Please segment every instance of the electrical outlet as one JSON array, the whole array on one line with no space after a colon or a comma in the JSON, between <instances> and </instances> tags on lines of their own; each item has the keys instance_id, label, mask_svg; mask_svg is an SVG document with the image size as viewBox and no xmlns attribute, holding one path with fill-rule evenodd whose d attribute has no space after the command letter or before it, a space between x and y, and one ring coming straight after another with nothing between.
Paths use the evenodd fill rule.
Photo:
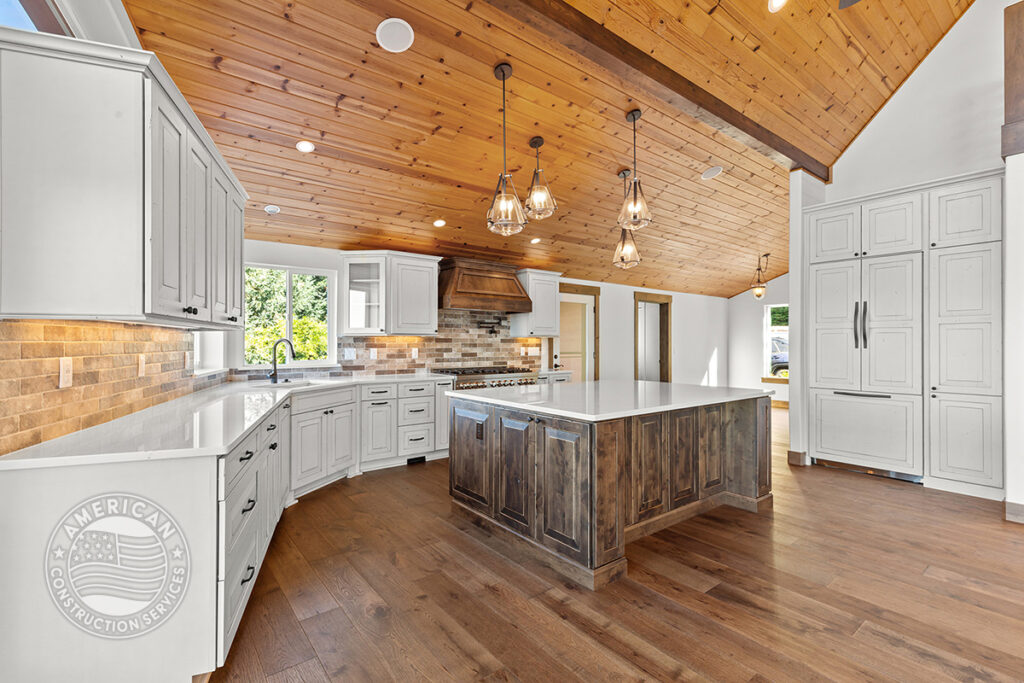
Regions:
<instances>
[{"instance_id":1,"label":"electrical outlet","mask_svg":"<svg viewBox=\"0 0 1024 683\"><path fill-rule=\"evenodd\" d=\"M138 377L144 377L146 373L146 359L145 354L139 354L138 371Z\"/></svg>"},{"instance_id":2,"label":"electrical outlet","mask_svg":"<svg viewBox=\"0 0 1024 683\"><path fill-rule=\"evenodd\" d=\"M59 379L58 388L64 388L71 387L73 382L73 366L71 357L61 357L59 363Z\"/></svg>"},{"instance_id":3,"label":"electrical outlet","mask_svg":"<svg viewBox=\"0 0 1024 683\"><path fill-rule=\"evenodd\" d=\"M370 348L369 351L369 358L372 359L377 359L377 349L375 348Z\"/></svg>"},{"instance_id":4,"label":"electrical outlet","mask_svg":"<svg viewBox=\"0 0 1024 683\"><path fill-rule=\"evenodd\" d=\"M541 351L540 347L530 347L528 350L528 355L531 356L539 356L541 355Z\"/></svg>"},{"instance_id":5,"label":"electrical outlet","mask_svg":"<svg viewBox=\"0 0 1024 683\"><path fill-rule=\"evenodd\" d=\"M355 348L350 347L346 347L343 351L343 360L356 360L356 352Z\"/></svg>"},{"instance_id":6,"label":"electrical outlet","mask_svg":"<svg viewBox=\"0 0 1024 683\"><path fill-rule=\"evenodd\" d=\"M419 351L418 348L415 347L411 349L411 358L413 359L417 359Z\"/></svg>"}]
</instances>

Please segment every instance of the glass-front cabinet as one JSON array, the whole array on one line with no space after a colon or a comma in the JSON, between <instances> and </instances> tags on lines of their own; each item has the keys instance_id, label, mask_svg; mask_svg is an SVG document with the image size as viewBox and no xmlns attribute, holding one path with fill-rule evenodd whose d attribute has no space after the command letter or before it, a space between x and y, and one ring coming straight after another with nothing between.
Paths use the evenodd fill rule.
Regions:
<instances>
[{"instance_id":1,"label":"glass-front cabinet","mask_svg":"<svg viewBox=\"0 0 1024 683\"><path fill-rule=\"evenodd\" d=\"M386 293L386 256L381 256L345 257L343 271L344 313L344 335L360 336L385 335Z\"/></svg>"},{"instance_id":2,"label":"glass-front cabinet","mask_svg":"<svg viewBox=\"0 0 1024 683\"><path fill-rule=\"evenodd\" d=\"M341 336L434 335L438 332L437 311L438 262L440 257L381 250L369 252L349 252L343 258L341 295L343 324Z\"/></svg>"}]
</instances>

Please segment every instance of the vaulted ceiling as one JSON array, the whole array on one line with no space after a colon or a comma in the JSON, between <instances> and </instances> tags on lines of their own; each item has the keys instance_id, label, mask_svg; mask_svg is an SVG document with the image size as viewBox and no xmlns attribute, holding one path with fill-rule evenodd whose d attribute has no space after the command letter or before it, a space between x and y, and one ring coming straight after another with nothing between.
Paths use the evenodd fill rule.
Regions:
<instances>
[{"instance_id":1,"label":"vaulted ceiling","mask_svg":"<svg viewBox=\"0 0 1024 683\"><path fill-rule=\"evenodd\" d=\"M249 192L245 234L250 238L350 249L387 248L443 255L466 255L561 271L571 277L722 296L734 295L747 287L759 254L771 251L770 278L788 271L788 163L756 141L732 135L729 127L680 106L677 100L606 60L598 60L497 0L125 0L144 47L155 51ZM596 31L637 47L747 120L827 167L966 8L970 0L865 0L842 13L830 8L835 0L791 0L782 13L768 14L765 0L615 0L569 0L572 9ZM533 166L532 135L545 137L541 160L560 207L555 215L508 239L488 233L484 218L501 165L500 84L492 75L495 63L512 63L508 107L510 169L522 197ZM638 107L644 112L638 126L639 169L656 222L636 235L644 262L624 272L610 265L622 188L616 172L630 163L632 132L624 113ZM413 48L398 55L376 46L374 27L389 15L407 19L417 32ZM301 138L316 142L316 152L300 154L293 145ZM701 172L716 164L726 171L711 181L700 180ZM282 213L268 217L265 204L278 204ZM529 0L559 9L560 0Z\"/></svg>"}]
</instances>

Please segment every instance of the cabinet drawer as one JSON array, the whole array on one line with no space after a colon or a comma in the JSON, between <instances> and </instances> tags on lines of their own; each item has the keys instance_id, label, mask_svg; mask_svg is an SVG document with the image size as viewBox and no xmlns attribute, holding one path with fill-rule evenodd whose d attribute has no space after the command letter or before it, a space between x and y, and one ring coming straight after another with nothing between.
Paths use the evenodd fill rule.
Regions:
<instances>
[{"instance_id":1,"label":"cabinet drawer","mask_svg":"<svg viewBox=\"0 0 1024 683\"><path fill-rule=\"evenodd\" d=\"M219 587L223 592L223 629L224 654L228 651L239 624L254 583L259 564L257 534L254 526L247 531L235 551L228 556L228 569L224 580Z\"/></svg>"},{"instance_id":2,"label":"cabinet drawer","mask_svg":"<svg viewBox=\"0 0 1024 683\"><path fill-rule=\"evenodd\" d=\"M432 423L422 425L404 426L398 428L398 455L403 457L434 451L434 427Z\"/></svg>"},{"instance_id":3,"label":"cabinet drawer","mask_svg":"<svg viewBox=\"0 0 1024 683\"><path fill-rule=\"evenodd\" d=\"M433 422L434 418L434 398L432 395L424 398L414 398L400 399L398 403L398 426L423 424Z\"/></svg>"},{"instance_id":4,"label":"cabinet drawer","mask_svg":"<svg viewBox=\"0 0 1024 683\"><path fill-rule=\"evenodd\" d=\"M289 402L292 406L292 415L313 410L319 410L333 406L348 404L357 401L357 387L350 386L345 388L333 389L328 391L304 392L294 394Z\"/></svg>"},{"instance_id":5,"label":"cabinet drawer","mask_svg":"<svg viewBox=\"0 0 1024 683\"><path fill-rule=\"evenodd\" d=\"M397 384L374 384L361 387L361 396L362 400L378 400L395 398L397 395Z\"/></svg>"},{"instance_id":6,"label":"cabinet drawer","mask_svg":"<svg viewBox=\"0 0 1024 683\"><path fill-rule=\"evenodd\" d=\"M257 444L258 434L254 431L237 447L230 453L224 457L224 478L226 491L230 491L237 482L239 478L251 465L257 453Z\"/></svg>"},{"instance_id":7,"label":"cabinet drawer","mask_svg":"<svg viewBox=\"0 0 1024 683\"><path fill-rule=\"evenodd\" d=\"M224 525L224 546L229 558L232 554L234 545L237 541L248 528L255 528L259 525L251 520L260 518L259 503L259 491L258 462L256 462L233 489L229 490L224 507L225 520Z\"/></svg>"},{"instance_id":8,"label":"cabinet drawer","mask_svg":"<svg viewBox=\"0 0 1024 683\"><path fill-rule=\"evenodd\" d=\"M433 394L434 386L434 382L424 382L420 383L405 383L398 386L400 398L427 396Z\"/></svg>"}]
</instances>

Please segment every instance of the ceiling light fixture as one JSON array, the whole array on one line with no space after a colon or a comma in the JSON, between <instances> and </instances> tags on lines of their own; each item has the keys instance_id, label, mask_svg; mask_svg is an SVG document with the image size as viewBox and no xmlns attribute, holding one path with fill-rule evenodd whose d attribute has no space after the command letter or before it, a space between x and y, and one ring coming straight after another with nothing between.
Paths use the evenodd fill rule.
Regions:
<instances>
[{"instance_id":1,"label":"ceiling light fixture","mask_svg":"<svg viewBox=\"0 0 1024 683\"><path fill-rule=\"evenodd\" d=\"M315 151L315 144L308 140L299 140L295 145L297 150L302 153L309 153Z\"/></svg>"},{"instance_id":2,"label":"ceiling light fixture","mask_svg":"<svg viewBox=\"0 0 1024 683\"><path fill-rule=\"evenodd\" d=\"M539 149L544 143L544 139L538 135L530 139L529 144L536 152L536 165L532 178L525 203L525 211L528 219L541 220L551 216L557 208L557 204L548 186L544 173L539 164Z\"/></svg>"},{"instance_id":3,"label":"ceiling light fixture","mask_svg":"<svg viewBox=\"0 0 1024 683\"><path fill-rule=\"evenodd\" d=\"M626 120L631 122L633 127L633 162L632 177L618 217L618 223L623 229L630 230L642 229L650 224L652 220L652 216L642 190L637 172L636 153L636 121L641 118L641 112L638 108L626 113Z\"/></svg>"},{"instance_id":4,"label":"ceiling light fixture","mask_svg":"<svg viewBox=\"0 0 1024 683\"><path fill-rule=\"evenodd\" d=\"M720 166L712 166L705 170L701 175L701 180L710 180L716 177L722 173L724 169Z\"/></svg>"},{"instance_id":5,"label":"ceiling light fixture","mask_svg":"<svg viewBox=\"0 0 1024 683\"><path fill-rule=\"evenodd\" d=\"M279 206L271 204L269 204L264 207L264 211L269 215L274 215L279 214L281 210Z\"/></svg>"},{"instance_id":6,"label":"ceiling light fixture","mask_svg":"<svg viewBox=\"0 0 1024 683\"><path fill-rule=\"evenodd\" d=\"M378 45L386 51L394 53L404 52L412 46L415 34L409 23L399 18L389 18L384 20L377 26L375 34Z\"/></svg>"},{"instance_id":7,"label":"ceiling light fixture","mask_svg":"<svg viewBox=\"0 0 1024 683\"><path fill-rule=\"evenodd\" d=\"M537 237L533 238L530 241L531 244L536 244L540 242L541 242L541 238Z\"/></svg>"},{"instance_id":8,"label":"ceiling light fixture","mask_svg":"<svg viewBox=\"0 0 1024 683\"><path fill-rule=\"evenodd\" d=\"M768 8L770 13L776 13L782 9L786 5L788 0L768 0Z\"/></svg>"},{"instance_id":9,"label":"ceiling light fixture","mask_svg":"<svg viewBox=\"0 0 1024 683\"><path fill-rule=\"evenodd\" d=\"M437 219L433 221L433 226L437 228L441 228L445 226L447 222L443 219Z\"/></svg>"},{"instance_id":10,"label":"ceiling light fixture","mask_svg":"<svg viewBox=\"0 0 1024 683\"><path fill-rule=\"evenodd\" d=\"M770 253L766 253L759 258L756 272L754 277L750 284L750 288L755 299L762 299L766 292L766 286L765 277L768 260Z\"/></svg>"},{"instance_id":11,"label":"ceiling light fixture","mask_svg":"<svg viewBox=\"0 0 1024 683\"><path fill-rule=\"evenodd\" d=\"M506 136L507 123L506 118L506 82L513 72L509 63L500 63L494 69L494 76L502 82L502 150L503 160L502 171L499 177L492 202L487 214L487 225L489 230L505 237L521 232L528 221L507 169Z\"/></svg>"},{"instance_id":12,"label":"ceiling light fixture","mask_svg":"<svg viewBox=\"0 0 1024 683\"><path fill-rule=\"evenodd\" d=\"M640 263L640 258L636 243L633 235L633 231L622 228L619 241L618 240L613 257L613 265L625 270L634 267ZM629 187L627 179L631 173L629 169L623 169L617 174L623 181L624 193L624 197L628 197Z\"/></svg>"}]
</instances>

